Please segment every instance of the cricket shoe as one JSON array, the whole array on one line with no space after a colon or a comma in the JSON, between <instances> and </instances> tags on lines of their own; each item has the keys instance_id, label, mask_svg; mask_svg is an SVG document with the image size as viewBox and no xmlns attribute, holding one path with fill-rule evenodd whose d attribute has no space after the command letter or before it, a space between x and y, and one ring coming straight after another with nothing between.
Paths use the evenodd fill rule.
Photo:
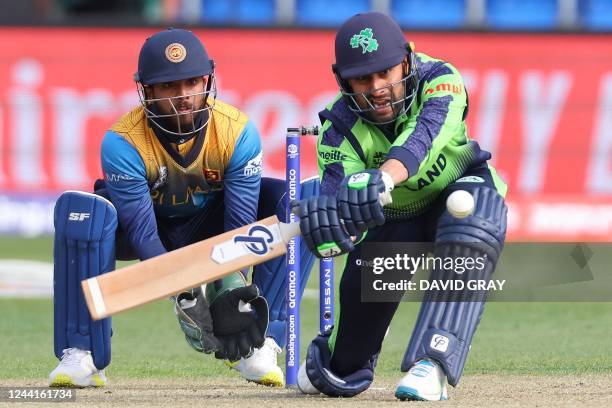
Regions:
<instances>
[{"instance_id":1,"label":"cricket shoe","mask_svg":"<svg viewBox=\"0 0 612 408\"><path fill-rule=\"evenodd\" d=\"M301 365L298 372L297 383L298 388L302 393L312 395L320 394L320 391L314 387L307 375L306 370L306 362L304 361Z\"/></svg>"},{"instance_id":2,"label":"cricket shoe","mask_svg":"<svg viewBox=\"0 0 612 408\"><path fill-rule=\"evenodd\" d=\"M281 368L277 365L277 355L281 353L282 349L278 346L274 339L267 337L262 347L255 350L251 356L247 358L242 358L237 362L232 363L226 362L230 367L240 372L243 378L249 381L268 386L281 387L285 385L284 375Z\"/></svg>"},{"instance_id":3,"label":"cricket shoe","mask_svg":"<svg viewBox=\"0 0 612 408\"><path fill-rule=\"evenodd\" d=\"M436 363L432 361L424 359L417 362L400 381L396 389L395 396L401 400L435 401L448 400L446 381L446 377L441 367Z\"/></svg>"},{"instance_id":4,"label":"cricket shoe","mask_svg":"<svg viewBox=\"0 0 612 408\"><path fill-rule=\"evenodd\" d=\"M52 387L103 387L107 381L103 370L98 370L95 366L90 351L86 351L76 348L63 349L63 355L57 367L49 374L49 385Z\"/></svg>"}]
</instances>

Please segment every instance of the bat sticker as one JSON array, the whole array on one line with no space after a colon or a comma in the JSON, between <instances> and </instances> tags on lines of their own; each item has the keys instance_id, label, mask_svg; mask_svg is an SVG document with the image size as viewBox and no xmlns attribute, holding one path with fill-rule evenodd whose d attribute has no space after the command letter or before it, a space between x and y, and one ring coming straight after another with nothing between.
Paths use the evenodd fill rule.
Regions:
<instances>
[{"instance_id":1,"label":"bat sticker","mask_svg":"<svg viewBox=\"0 0 612 408\"><path fill-rule=\"evenodd\" d=\"M248 250L257 255L265 255L269 250L268 244L273 242L274 238L271 231L267 227L260 225L256 225L248 230L248 235L238 235L234 237L234 243L244 243L244 244Z\"/></svg>"},{"instance_id":2,"label":"bat sticker","mask_svg":"<svg viewBox=\"0 0 612 408\"><path fill-rule=\"evenodd\" d=\"M211 258L215 263L222 264L231 261L243 256L264 256L273 250L274 246L283 243L278 224L268 226L260 224L256 224L249 228L248 233L233 236L231 239L220 243L214 246L212 251Z\"/></svg>"}]
</instances>

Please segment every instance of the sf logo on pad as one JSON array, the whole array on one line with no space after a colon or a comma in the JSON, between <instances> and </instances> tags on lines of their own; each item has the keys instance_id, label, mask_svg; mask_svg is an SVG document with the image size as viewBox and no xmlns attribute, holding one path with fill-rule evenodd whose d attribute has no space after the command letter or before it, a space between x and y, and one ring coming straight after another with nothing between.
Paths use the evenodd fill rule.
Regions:
<instances>
[{"instance_id":1,"label":"sf logo on pad","mask_svg":"<svg viewBox=\"0 0 612 408\"><path fill-rule=\"evenodd\" d=\"M82 212L84 213L76 212L70 212L68 220L71 221L81 221L81 222L89 218L90 218L90 213L88 213Z\"/></svg>"}]
</instances>

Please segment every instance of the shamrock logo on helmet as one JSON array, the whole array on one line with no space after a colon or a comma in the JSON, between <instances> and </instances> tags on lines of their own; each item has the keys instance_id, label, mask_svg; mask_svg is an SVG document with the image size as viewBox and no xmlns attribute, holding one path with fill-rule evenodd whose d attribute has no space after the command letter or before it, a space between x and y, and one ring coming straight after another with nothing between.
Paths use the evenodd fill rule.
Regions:
<instances>
[{"instance_id":1,"label":"shamrock logo on helmet","mask_svg":"<svg viewBox=\"0 0 612 408\"><path fill-rule=\"evenodd\" d=\"M365 28L358 34L353 35L350 40L350 44L352 48L358 48L360 45L362 48L362 53L364 54L367 52L375 52L378 48L378 42L373 36L373 32L371 28Z\"/></svg>"}]
</instances>

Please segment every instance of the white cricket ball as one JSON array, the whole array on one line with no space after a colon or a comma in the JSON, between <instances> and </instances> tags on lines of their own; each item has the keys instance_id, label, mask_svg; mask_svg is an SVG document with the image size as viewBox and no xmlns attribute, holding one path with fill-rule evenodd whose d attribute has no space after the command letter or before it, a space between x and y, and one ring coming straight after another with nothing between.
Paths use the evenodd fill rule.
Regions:
<instances>
[{"instance_id":1,"label":"white cricket ball","mask_svg":"<svg viewBox=\"0 0 612 408\"><path fill-rule=\"evenodd\" d=\"M446 204L448 210L454 217L459 218L464 218L472 214L474 210L475 204L473 196L468 192L464 190L457 190L450 194L447 199Z\"/></svg>"}]
</instances>

